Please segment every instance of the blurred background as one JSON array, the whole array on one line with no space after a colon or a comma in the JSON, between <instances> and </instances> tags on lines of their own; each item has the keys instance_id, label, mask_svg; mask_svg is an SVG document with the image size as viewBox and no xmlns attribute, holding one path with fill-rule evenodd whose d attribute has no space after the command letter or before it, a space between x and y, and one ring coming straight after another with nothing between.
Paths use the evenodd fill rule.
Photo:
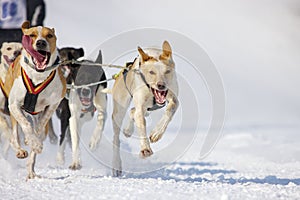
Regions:
<instances>
[{"instance_id":1,"label":"blurred background","mask_svg":"<svg viewBox=\"0 0 300 200\"><path fill-rule=\"evenodd\" d=\"M82 1L66 0L58 2L46 0L46 16L45 25L55 27L58 38L59 47L71 46L84 48L87 55L91 54L102 42L120 33L138 28L149 27L167 29L181 33L197 43L204 49L218 70L223 80L226 96L226 117L225 128L260 127L293 127L298 126L300 119L300 55L300 2L296 0L280 0L276 1L266 0L225 0L221 1L213 0L208 1L202 0L178 1L153 1L143 2L135 0L119 1L115 0L109 1L100 1L96 0ZM204 109L201 115L210 115ZM154 45L160 45L160 41ZM196 92L199 87L195 86Z\"/></svg>"}]
</instances>

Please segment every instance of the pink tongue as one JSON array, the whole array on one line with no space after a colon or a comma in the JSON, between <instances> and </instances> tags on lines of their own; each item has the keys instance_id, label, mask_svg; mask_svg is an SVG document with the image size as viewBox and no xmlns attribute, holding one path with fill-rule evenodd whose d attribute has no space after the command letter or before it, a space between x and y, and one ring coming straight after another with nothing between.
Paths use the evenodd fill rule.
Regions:
<instances>
[{"instance_id":1,"label":"pink tongue","mask_svg":"<svg viewBox=\"0 0 300 200\"><path fill-rule=\"evenodd\" d=\"M165 102L165 96L160 93L162 92L160 92L156 90L155 91L156 100L159 102L156 102L161 104Z\"/></svg>"},{"instance_id":2,"label":"pink tongue","mask_svg":"<svg viewBox=\"0 0 300 200\"><path fill-rule=\"evenodd\" d=\"M37 51L33 49L32 44L32 39L27 35L23 35L22 41L23 49L24 47L26 51L40 63L41 63L45 60L45 56L41 54Z\"/></svg>"},{"instance_id":3,"label":"pink tongue","mask_svg":"<svg viewBox=\"0 0 300 200\"><path fill-rule=\"evenodd\" d=\"M5 59L8 65L10 65L12 62L7 55L4 55L4 59Z\"/></svg>"}]
</instances>

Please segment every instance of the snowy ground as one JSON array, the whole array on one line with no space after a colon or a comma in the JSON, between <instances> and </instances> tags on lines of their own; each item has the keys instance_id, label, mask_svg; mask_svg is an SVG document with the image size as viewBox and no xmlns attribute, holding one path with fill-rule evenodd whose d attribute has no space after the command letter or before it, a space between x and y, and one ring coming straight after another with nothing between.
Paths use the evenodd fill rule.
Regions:
<instances>
[{"instance_id":1,"label":"snowy ground","mask_svg":"<svg viewBox=\"0 0 300 200\"><path fill-rule=\"evenodd\" d=\"M137 174L128 172L121 178L112 178L110 170L89 155L82 145L83 167L80 171L71 171L67 167L70 161L69 149L67 149L67 165L58 167L55 162L56 147L46 141L45 152L38 157L36 172L43 178L26 181L25 161L17 161L11 153L6 160L0 159L0 187L1 199L132 199L300 199L300 156L298 127L286 127L285 129L255 128L250 128L246 131L242 130L227 130L219 143L210 156L203 160L198 160L199 146L195 142L180 159L160 170ZM109 153L109 149L102 144L99 151ZM167 133L164 139L173 138L173 133ZM148 165L157 165L158 160L152 160ZM125 138L122 143L127 143Z\"/></svg>"},{"instance_id":2,"label":"snowy ground","mask_svg":"<svg viewBox=\"0 0 300 200\"><path fill-rule=\"evenodd\" d=\"M144 4L137 0L115 1L76 1L72 0L56 1L46 0L47 9L46 26L55 27L59 47L69 46L84 47L87 56L94 51L100 44L115 35L138 28L152 27L176 31L187 36L199 44L213 61L222 78L226 94L226 120L223 136L209 156L200 161L199 156L204 139L210 120L211 107L210 97L201 81L189 78L195 73L183 65L177 65L181 75L187 72L188 82L197 93L198 119L202 126L197 133L196 137L185 128L179 134L177 124L185 113L190 119L182 119L188 122L195 118L194 112L185 109L179 110L163 138L159 143L153 145L154 154L150 159L142 160L138 157L139 146L136 138L130 140L122 137L122 149L132 155L123 159L123 167L127 170L121 178L112 178L110 168L112 131L111 122L107 121L102 141L97 151L92 153L84 148L88 141L88 136L81 141L83 169L74 172L67 168L71 161L70 147L66 151L66 162L64 166L57 166L55 159L57 147L46 140L43 153L37 157L36 172L43 178L26 181L26 160L17 160L11 150L6 160L0 157L0 199L173 199L273 199L300 199L300 159L299 112L300 108L299 77L299 29L299 0L205 0L175 1L148 2ZM178 148L169 148L168 144L175 139L178 134L186 136L187 139L194 138L190 147L181 137ZM180 90L181 107L191 103L187 100L192 96L186 90ZM167 158L171 158L175 155L174 163L165 163ZM143 47L144 37L142 42L135 39L130 42L136 42ZM89 130L84 129L83 136L95 126L89 125ZM107 55L107 49L103 49L104 61ZM180 156L176 157L180 148L184 150ZM159 153L166 148L167 156ZM149 170L145 174L133 172ZM152 45L161 44L161 40Z\"/></svg>"}]
</instances>

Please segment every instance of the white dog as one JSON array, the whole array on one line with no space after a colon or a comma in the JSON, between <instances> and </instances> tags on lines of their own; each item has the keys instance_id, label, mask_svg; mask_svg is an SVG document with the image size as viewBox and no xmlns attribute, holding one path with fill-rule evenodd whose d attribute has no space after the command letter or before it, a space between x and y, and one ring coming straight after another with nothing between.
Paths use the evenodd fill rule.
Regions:
<instances>
[{"instance_id":1,"label":"white dog","mask_svg":"<svg viewBox=\"0 0 300 200\"><path fill-rule=\"evenodd\" d=\"M32 178L36 177L34 169L36 157L37 154L42 152L43 146L43 142L47 133L47 125L49 120L52 116L66 92L66 81L61 71L58 67L59 58L56 43L56 37L54 29L40 26L36 27L30 27L28 20L22 24L23 37L22 40L23 49L21 54L9 68L5 81L4 90L8 96L9 109L11 117L12 130L13 136L12 145L17 154L17 158L25 158L29 155L26 150L22 149L19 142L18 125L22 128L27 142L31 150L27 164L28 178Z\"/></svg>"},{"instance_id":2,"label":"white dog","mask_svg":"<svg viewBox=\"0 0 300 200\"><path fill-rule=\"evenodd\" d=\"M10 126L7 119L8 118L7 101L7 94L5 94L4 89L4 85L7 72L9 67L16 58L16 57L20 55L22 49L22 45L21 43L13 42L4 42L2 45L1 49L1 53L0 74L0 88L1 86L0 95L0 128L1 136L3 140L3 149L4 155L6 155L9 148L9 143L11 135L11 131Z\"/></svg>"},{"instance_id":3,"label":"white dog","mask_svg":"<svg viewBox=\"0 0 300 200\"><path fill-rule=\"evenodd\" d=\"M124 116L132 99L134 106L130 112L130 121L127 127L125 127L124 132L125 136L130 137L133 132L134 123L135 123L140 139L141 150L140 153L141 157L145 158L153 154L146 132L145 114L149 111L161 108L167 103L166 110L161 119L149 136L151 142L156 142L161 138L178 107L178 99L177 101L178 89L177 80L175 70L175 64L172 57L172 51L169 44L166 40L162 45L162 50L152 48L144 51L139 47L138 49L139 55L132 64L117 77L112 90L113 100L113 112L112 116L114 133L113 144L113 176L120 176L122 172L120 153L120 143L119 136Z\"/></svg>"}]
</instances>

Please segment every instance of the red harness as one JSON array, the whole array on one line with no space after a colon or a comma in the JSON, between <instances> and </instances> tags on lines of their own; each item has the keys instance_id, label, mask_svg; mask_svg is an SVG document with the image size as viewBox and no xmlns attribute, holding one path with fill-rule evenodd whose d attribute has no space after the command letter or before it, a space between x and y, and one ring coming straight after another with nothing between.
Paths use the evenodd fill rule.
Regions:
<instances>
[{"instance_id":1,"label":"red harness","mask_svg":"<svg viewBox=\"0 0 300 200\"><path fill-rule=\"evenodd\" d=\"M46 80L45 80L41 83L35 86L32 82L32 81L28 76L23 68L21 68L21 72L23 81L25 86L27 90L27 92L24 100L24 104L22 108L27 112L33 115L37 114L39 113L34 111L38 96L49 84L54 78L56 73L56 70L52 71L50 75L48 76Z\"/></svg>"}]
</instances>

